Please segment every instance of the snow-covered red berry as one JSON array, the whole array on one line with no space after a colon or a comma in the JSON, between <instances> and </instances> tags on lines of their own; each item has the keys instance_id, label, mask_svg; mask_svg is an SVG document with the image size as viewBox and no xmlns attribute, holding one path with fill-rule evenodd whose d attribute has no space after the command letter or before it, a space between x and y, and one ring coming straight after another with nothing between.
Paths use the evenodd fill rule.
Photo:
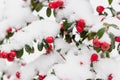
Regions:
<instances>
[{"instance_id":1,"label":"snow-covered red berry","mask_svg":"<svg viewBox=\"0 0 120 80\"><path fill-rule=\"evenodd\" d=\"M84 20L82 19L81 19L77 21L77 25L81 27L84 27L86 25Z\"/></svg>"},{"instance_id":2,"label":"snow-covered red berry","mask_svg":"<svg viewBox=\"0 0 120 80\"><path fill-rule=\"evenodd\" d=\"M48 43L53 43L54 42L54 38L51 36L49 36L44 40Z\"/></svg>"},{"instance_id":3,"label":"snow-covered red berry","mask_svg":"<svg viewBox=\"0 0 120 80\"><path fill-rule=\"evenodd\" d=\"M90 58L91 62L94 62L98 60L98 55L94 53L93 53Z\"/></svg>"},{"instance_id":4,"label":"snow-covered red berry","mask_svg":"<svg viewBox=\"0 0 120 80\"><path fill-rule=\"evenodd\" d=\"M101 46L101 42L97 39L99 38L94 38L93 41L93 46L97 48Z\"/></svg>"},{"instance_id":5,"label":"snow-covered red berry","mask_svg":"<svg viewBox=\"0 0 120 80\"><path fill-rule=\"evenodd\" d=\"M101 45L101 49L104 51L106 51L110 49L110 44L106 42L102 42Z\"/></svg>"},{"instance_id":6,"label":"snow-covered red berry","mask_svg":"<svg viewBox=\"0 0 120 80\"><path fill-rule=\"evenodd\" d=\"M100 5L101 6L97 6L96 11L100 14L104 11L104 7Z\"/></svg>"},{"instance_id":7,"label":"snow-covered red berry","mask_svg":"<svg viewBox=\"0 0 120 80\"><path fill-rule=\"evenodd\" d=\"M116 42L120 42L120 36L116 36L115 39Z\"/></svg>"}]
</instances>

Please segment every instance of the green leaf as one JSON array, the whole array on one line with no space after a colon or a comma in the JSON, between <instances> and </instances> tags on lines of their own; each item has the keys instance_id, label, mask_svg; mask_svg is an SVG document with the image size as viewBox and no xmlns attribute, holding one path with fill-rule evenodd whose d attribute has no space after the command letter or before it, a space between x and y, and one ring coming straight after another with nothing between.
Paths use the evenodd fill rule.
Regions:
<instances>
[{"instance_id":1,"label":"green leaf","mask_svg":"<svg viewBox=\"0 0 120 80\"><path fill-rule=\"evenodd\" d=\"M105 27L104 28L100 28L102 29L98 30L97 34L99 40L103 35L106 29Z\"/></svg>"},{"instance_id":2,"label":"green leaf","mask_svg":"<svg viewBox=\"0 0 120 80\"><path fill-rule=\"evenodd\" d=\"M44 47L43 43L38 43L37 47L39 51L42 51L43 49L43 45Z\"/></svg>"},{"instance_id":3,"label":"green leaf","mask_svg":"<svg viewBox=\"0 0 120 80\"><path fill-rule=\"evenodd\" d=\"M109 24L105 22L104 24L103 22L103 26L107 27L108 25L109 27Z\"/></svg>"},{"instance_id":4,"label":"green leaf","mask_svg":"<svg viewBox=\"0 0 120 80\"><path fill-rule=\"evenodd\" d=\"M109 36L111 40L111 46L110 50L111 52L113 48L114 50L115 46L115 35L113 33L109 33Z\"/></svg>"},{"instance_id":5,"label":"green leaf","mask_svg":"<svg viewBox=\"0 0 120 80\"><path fill-rule=\"evenodd\" d=\"M104 80L102 79L98 79L100 78L96 79L97 80Z\"/></svg>"},{"instance_id":6,"label":"green leaf","mask_svg":"<svg viewBox=\"0 0 120 80\"><path fill-rule=\"evenodd\" d=\"M34 47L31 48L31 53L34 53Z\"/></svg>"},{"instance_id":7,"label":"green leaf","mask_svg":"<svg viewBox=\"0 0 120 80\"><path fill-rule=\"evenodd\" d=\"M58 52L59 52L62 50L60 49L55 50Z\"/></svg>"},{"instance_id":8,"label":"green leaf","mask_svg":"<svg viewBox=\"0 0 120 80\"><path fill-rule=\"evenodd\" d=\"M85 38L88 32L89 31L83 31L80 35L81 38Z\"/></svg>"},{"instance_id":9,"label":"green leaf","mask_svg":"<svg viewBox=\"0 0 120 80\"><path fill-rule=\"evenodd\" d=\"M51 15L51 9L49 8L47 8L46 13L47 17L50 17Z\"/></svg>"},{"instance_id":10,"label":"green leaf","mask_svg":"<svg viewBox=\"0 0 120 80\"><path fill-rule=\"evenodd\" d=\"M90 66L91 67L93 67L93 63L91 61Z\"/></svg>"},{"instance_id":11,"label":"green leaf","mask_svg":"<svg viewBox=\"0 0 120 80\"><path fill-rule=\"evenodd\" d=\"M91 79L85 79L88 80L93 80Z\"/></svg>"},{"instance_id":12,"label":"green leaf","mask_svg":"<svg viewBox=\"0 0 120 80\"><path fill-rule=\"evenodd\" d=\"M92 32L88 33L87 38L88 36L88 40L92 40L96 34L96 32Z\"/></svg>"},{"instance_id":13,"label":"green leaf","mask_svg":"<svg viewBox=\"0 0 120 80\"><path fill-rule=\"evenodd\" d=\"M38 16L40 20L44 19L44 17L38 15Z\"/></svg>"},{"instance_id":14,"label":"green leaf","mask_svg":"<svg viewBox=\"0 0 120 80\"><path fill-rule=\"evenodd\" d=\"M43 4L42 3L38 3L36 7L35 8L36 11L38 12L43 8Z\"/></svg>"},{"instance_id":15,"label":"green leaf","mask_svg":"<svg viewBox=\"0 0 120 80\"><path fill-rule=\"evenodd\" d=\"M16 56L17 58L21 58L24 52L23 48L15 52L17 53Z\"/></svg>"},{"instance_id":16,"label":"green leaf","mask_svg":"<svg viewBox=\"0 0 120 80\"><path fill-rule=\"evenodd\" d=\"M56 13L54 9L53 12L54 17L56 17Z\"/></svg>"},{"instance_id":17,"label":"green leaf","mask_svg":"<svg viewBox=\"0 0 120 80\"><path fill-rule=\"evenodd\" d=\"M111 5L113 1L114 0L108 0L109 5Z\"/></svg>"},{"instance_id":18,"label":"green leaf","mask_svg":"<svg viewBox=\"0 0 120 80\"><path fill-rule=\"evenodd\" d=\"M26 52L28 52L30 54L32 50L32 48L28 45L26 43L25 48Z\"/></svg>"},{"instance_id":19,"label":"green leaf","mask_svg":"<svg viewBox=\"0 0 120 80\"><path fill-rule=\"evenodd\" d=\"M4 37L7 39L8 39L13 36L14 33L9 33Z\"/></svg>"},{"instance_id":20,"label":"green leaf","mask_svg":"<svg viewBox=\"0 0 120 80\"><path fill-rule=\"evenodd\" d=\"M116 24L110 24L110 26L116 29L120 29L119 28Z\"/></svg>"},{"instance_id":21,"label":"green leaf","mask_svg":"<svg viewBox=\"0 0 120 80\"><path fill-rule=\"evenodd\" d=\"M98 54L101 50L101 48L94 48L94 51L95 49Z\"/></svg>"},{"instance_id":22,"label":"green leaf","mask_svg":"<svg viewBox=\"0 0 120 80\"><path fill-rule=\"evenodd\" d=\"M110 58L109 52L107 50L106 52L106 57L109 58Z\"/></svg>"},{"instance_id":23,"label":"green leaf","mask_svg":"<svg viewBox=\"0 0 120 80\"><path fill-rule=\"evenodd\" d=\"M73 23L68 23L68 21L66 19L63 25L64 27L64 29L68 29L72 24Z\"/></svg>"},{"instance_id":24,"label":"green leaf","mask_svg":"<svg viewBox=\"0 0 120 80\"><path fill-rule=\"evenodd\" d=\"M0 45L2 45L4 40L1 40L0 43Z\"/></svg>"}]
</instances>

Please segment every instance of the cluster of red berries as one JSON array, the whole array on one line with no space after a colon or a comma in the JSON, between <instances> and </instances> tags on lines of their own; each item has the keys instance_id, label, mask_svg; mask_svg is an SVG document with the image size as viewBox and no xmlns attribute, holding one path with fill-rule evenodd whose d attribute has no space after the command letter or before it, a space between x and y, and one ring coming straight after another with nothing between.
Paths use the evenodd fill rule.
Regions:
<instances>
[{"instance_id":1,"label":"cluster of red berries","mask_svg":"<svg viewBox=\"0 0 120 80\"><path fill-rule=\"evenodd\" d=\"M15 59L16 53L15 51L12 51L8 53L9 52L5 52L3 51L1 52L0 53L0 58L4 58L11 62L12 61Z\"/></svg>"},{"instance_id":2,"label":"cluster of red berries","mask_svg":"<svg viewBox=\"0 0 120 80\"><path fill-rule=\"evenodd\" d=\"M96 11L100 14L102 14L105 8L104 7L100 5L101 6L97 6Z\"/></svg>"},{"instance_id":3,"label":"cluster of red berries","mask_svg":"<svg viewBox=\"0 0 120 80\"><path fill-rule=\"evenodd\" d=\"M120 36L116 36L115 39L116 42L120 42Z\"/></svg>"},{"instance_id":4,"label":"cluster of red berries","mask_svg":"<svg viewBox=\"0 0 120 80\"><path fill-rule=\"evenodd\" d=\"M95 53L93 53L90 58L90 61L93 62L98 61L98 55Z\"/></svg>"},{"instance_id":5,"label":"cluster of red berries","mask_svg":"<svg viewBox=\"0 0 120 80\"><path fill-rule=\"evenodd\" d=\"M46 50L46 54L50 53L50 52L52 49L52 43L54 42L54 38L52 36L48 36L48 38L47 36L45 40L49 45L48 49L47 47Z\"/></svg>"},{"instance_id":6,"label":"cluster of red berries","mask_svg":"<svg viewBox=\"0 0 120 80\"><path fill-rule=\"evenodd\" d=\"M63 7L64 3L62 0L57 0L59 1L49 2L48 8L49 7L50 9L54 9L58 8Z\"/></svg>"},{"instance_id":7,"label":"cluster of red berries","mask_svg":"<svg viewBox=\"0 0 120 80\"><path fill-rule=\"evenodd\" d=\"M99 38L94 38L93 41L93 45L95 48L99 48L99 47L104 51L106 51L110 49L110 44L106 42L101 42L97 39Z\"/></svg>"},{"instance_id":8,"label":"cluster of red berries","mask_svg":"<svg viewBox=\"0 0 120 80\"><path fill-rule=\"evenodd\" d=\"M80 33L84 31L84 29L85 25L86 25L84 20L82 19L81 19L77 21L76 29L78 33Z\"/></svg>"}]
</instances>

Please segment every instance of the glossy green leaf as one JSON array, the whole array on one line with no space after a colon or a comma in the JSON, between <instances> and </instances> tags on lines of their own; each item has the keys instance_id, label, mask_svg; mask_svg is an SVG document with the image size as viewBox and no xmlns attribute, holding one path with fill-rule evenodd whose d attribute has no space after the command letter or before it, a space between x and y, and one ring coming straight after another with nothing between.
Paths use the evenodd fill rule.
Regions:
<instances>
[{"instance_id":1,"label":"glossy green leaf","mask_svg":"<svg viewBox=\"0 0 120 80\"><path fill-rule=\"evenodd\" d=\"M71 27L72 23L68 23L68 21L66 19L63 24L64 28L65 29L69 29L67 28Z\"/></svg>"},{"instance_id":2,"label":"glossy green leaf","mask_svg":"<svg viewBox=\"0 0 120 80\"><path fill-rule=\"evenodd\" d=\"M35 8L36 11L38 12L43 8L43 4L42 3L38 3L36 7Z\"/></svg>"},{"instance_id":3,"label":"glossy green leaf","mask_svg":"<svg viewBox=\"0 0 120 80\"><path fill-rule=\"evenodd\" d=\"M0 45L4 43L2 42L5 40L1 40L0 43Z\"/></svg>"},{"instance_id":4,"label":"glossy green leaf","mask_svg":"<svg viewBox=\"0 0 120 80\"><path fill-rule=\"evenodd\" d=\"M115 46L115 35L113 33L109 33L109 36L111 40L111 46L110 50L111 52L113 48L114 50Z\"/></svg>"},{"instance_id":5,"label":"glossy green leaf","mask_svg":"<svg viewBox=\"0 0 120 80\"><path fill-rule=\"evenodd\" d=\"M46 13L47 17L50 17L51 15L51 9L49 8L47 8Z\"/></svg>"},{"instance_id":6,"label":"glossy green leaf","mask_svg":"<svg viewBox=\"0 0 120 80\"><path fill-rule=\"evenodd\" d=\"M17 54L16 55L17 58L21 58L24 52L23 48L21 49L16 51Z\"/></svg>"},{"instance_id":7,"label":"glossy green leaf","mask_svg":"<svg viewBox=\"0 0 120 80\"><path fill-rule=\"evenodd\" d=\"M28 45L26 43L25 48L26 52L28 52L30 54L32 50L32 48Z\"/></svg>"},{"instance_id":8,"label":"glossy green leaf","mask_svg":"<svg viewBox=\"0 0 120 80\"><path fill-rule=\"evenodd\" d=\"M109 5L111 5L113 1L114 0L108 0Z\"/></svg>"},{"instance_id":9,"label":"glossy green leaf","mask_svg":"<svg viewBox=\"0 0 120 80\"><path fill-rule=\"evenodd\" d=\"M44 47L43 43L38 43L37 47L39 51L42 51L43 49L43 45Z\"/></svg>"},{"instance_id":10,"label":"glossy green leaf","mask_svg":"<svg viewBox=\"0 0 120 80\"><path fill-rule=\"evenodd\" d=\"M92 40L96 34L96 32L92 32L88 33L87 38L88 36L88 40Z\"/></svg>"},{"instance_id":11,"label":"glossy green leaf","mask_svg":"<svg viewBox=\"0 0 120 80\"><path fill-rule=\"evenodd\" d=\"M120 29L119 28L116 24L110 24L110 26L116 29Z\"/></svg>"},{"instance_id":12,"label":"glossy green leaf","mask_svg":"<svg viewBox=\"0 0 120 80\"><path fill-rule=\"evenodd\" d=\"M99 40L101 38L105 32L106 28L104 28L106 27L102 28L99 30L98 29L97 35Z\"/></svg>"},{"instance_id":13,"label":"glossy green leaf","mask_svg":"<svg viewBox=\"0 0 120 80\"><path fill-rule=\"evenodd\" d=\"M9 33L4 37L7 39L8 39L13 36L14 33Z\"/></svg>"}]
</instances>

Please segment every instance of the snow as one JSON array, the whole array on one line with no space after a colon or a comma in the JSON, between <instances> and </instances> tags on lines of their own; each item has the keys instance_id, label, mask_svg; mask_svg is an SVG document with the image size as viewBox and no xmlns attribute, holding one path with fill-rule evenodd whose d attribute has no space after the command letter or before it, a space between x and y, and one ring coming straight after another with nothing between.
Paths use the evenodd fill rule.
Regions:
<instances>
[{"instance_id":1,"label":"snow","mask_svg":"<svg viewBox=\"0 0 120 80\"><path fill-rule=\"evenodd\" d=\"M47 36L51 36L55 37L59 32L60 28L60 24L57 23L52 21L46 20L38 21L40 20L32 22L29 26L28 26L24 28L18 32L13 35L9 40L9 43L7 43L1 46L1 50L6 51L14 50L18 50L24 47L25 44L27 44L31 46L32 46L32 41L35 39L39 39L40 43L42 40L43 39L47 37ZM50 29L47 31L45 30Z\"/></svg>"},{"instance_id":2,"label":"snow","mask_svg":"<svg viewBox=\"0 0 120 80\"><path fill-rule=\"evenodd\" d=\"M108 76L112 73L113 79L111 80L120 80L120 57L117 51L117 47L111 52L110 53L110 57L112 58L100 58L100 52L99 54L92 48L88 46L93 44L92 43L92 39L91 41L85 40L82 45L81 43L77 48L74 43L70 43L70 44L65 41L64 38L55 38L60 32L60 22L64 19L62 18L67 18L69 22L75 22L75 21L80 19L84 19L88 27L89 25L90 27L89 32L94 31L92 32L96 32L100 29L107 26L102 25L105 23L116 24L120 29L119 24L120 26L120 20L115 17L111 17L111 13L108 17L102 16L98 16L98 13L96 12L96 8L98 5L102 5L105 7L109 6L107 0L75 0L64 0L65 4L63 9L56 9L57 16L54 18L52 13L52 16L48 18L45 13L46 9L46 7L41 11L37 13L36 11L32 11L30 5L30 0L25 1L21 0L0 0L0 40L4 40L3 44L1 46L0 44L0 49L1 51L5 51L18 50L22 48L27 44L35 47L35 51L34 53L29 55L25 51L23 56L20 60L16 58L14 62L9 62L5 59L0 58L0 75L5 71L6 73L4 77L11 75L11 78L8 80L16 80L15 74L18 70L19 71L21 76L21 80L31 80L35 77L37 76L37 72L38 72L43 75L47 75L44 80L81 80L103 78L101 79L107 80ZM53 45L53 49L49 54L45 55L45 49L41 52L37 51L37 43L40 42L48 36L52 36L56 39L54 41ZM93 62L93 66L92 68L90 67L91 61L90 63L90 58L93 53L97 53L99 57L99 61ZM13 29L14 35L8 39L4 39L7 33L6 30L10 27L14 28ZM120 36L120 30L112 27L109 27L108 32L112 32L115 36ZM109 43L111 42L111 41L106 31L103 36L103 37L99 40L103 42L105 41ZM119 11L120 9L118 4L119 0L113 0L112 6L116 9L115 10ZM43 20L38 20L38 15L42 16L46 18ZM80 36L77 33L73 31L73 34L77 35L77 40L78 42ZM45 4L46 4L47 0L39 0L39 1L44 3ZM25 66L21 66L22 62L23 63L27 64ZM18 32L14 32L15 30L21 28ZM54 69L55 73L56 74L51 74L51 73ZM37 41L35 44L33 41L35 38ZM115 42L115 47L119 44ZM105 18L102 22L101 19L105 17ZM95 72L92 72L91 69L95 70ZM60 53L56 51L60 49ZM109 12L107 9L105 11ZM29 23L29 25L26 24ZM9 79L4 79L7 80Z\"/></svg>"},{"instance_id":3,"label":"snow","mask_svg":"<svg viewBox=\"0 0 120 80\"><path fill-rule=\"evenodd\" d=\"M66 7L61 10L59 10L57 11L57 15L56 19L58 22L61 21L62 18L66 18L71 22L72 22L79 19L85 19L85 20L88 26L89 25L93 25L95 21L94 18L95 20L93 13L92 7L88 0L79 0L81 1L75 0L66 0L65 2L65 6L63 7Z\"/></svg>"}]
</instances>

